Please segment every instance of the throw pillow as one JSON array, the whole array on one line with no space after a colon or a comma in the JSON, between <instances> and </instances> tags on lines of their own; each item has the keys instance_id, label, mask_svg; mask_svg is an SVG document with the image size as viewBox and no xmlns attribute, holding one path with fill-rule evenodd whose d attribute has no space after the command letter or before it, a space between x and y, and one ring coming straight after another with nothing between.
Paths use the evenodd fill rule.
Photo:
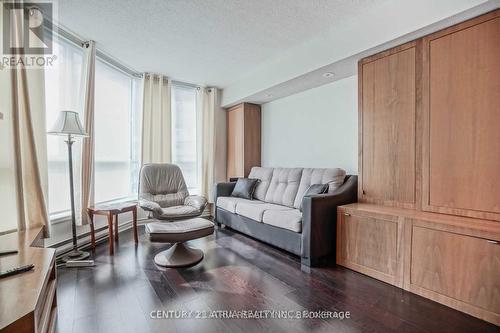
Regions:
<instances>
[{"instance_id":1,"label":"throw pillow","mask_svg":"<svg viewBox=\"0 0 500 333\"><path fill-rule=\"evenodd\" d=\"M329 188L329 184L311 184L304 194L304 197L318 194L322 194L327 193ZM300 211L302 211L302 209L303 199L300 206Z\"/></svg>"},{"instance_id":2,"label":"throw pillow","mask_svg":"<svg viewBox=\"0 0 500 333\"><path fill-rule=\"evenodd\" d=\"M252 200L255 189L259 180L260 179L244 178L239 178L237 179L236 184L232 193L230 196L243 198Z\"/></svg>"}]
</instances>

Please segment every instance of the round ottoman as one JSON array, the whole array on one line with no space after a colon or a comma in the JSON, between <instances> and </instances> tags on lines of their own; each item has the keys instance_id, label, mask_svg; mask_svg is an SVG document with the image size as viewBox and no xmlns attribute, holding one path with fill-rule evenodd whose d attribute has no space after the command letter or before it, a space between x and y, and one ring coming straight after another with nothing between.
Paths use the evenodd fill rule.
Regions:
<instances>
[{"instance_id":1,"label":"round ottoman","mask_svg":"<svg viewBox=\"0 0 500 333\"><path fill-rule=\"evenodd\" d=\"M169 243L174 243L174 245L168 249L157 254L154 259L155 264L166 267L184 267L194 265L200 262L204 256L203 251L189 247L183 243L187 241L207 236L212 234L214 230L214 225L211 221L201 218L193 218L180 221L162 222L158 221L146 224L145 230L149 235L150 241L154 242Z\"/></svg>"}]
</instances>

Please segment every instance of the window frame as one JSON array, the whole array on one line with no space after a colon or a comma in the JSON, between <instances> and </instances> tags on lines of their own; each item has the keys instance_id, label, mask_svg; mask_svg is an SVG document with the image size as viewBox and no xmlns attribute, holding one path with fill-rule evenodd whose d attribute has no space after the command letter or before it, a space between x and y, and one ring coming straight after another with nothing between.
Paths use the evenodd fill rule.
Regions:
<instances>
[{"instance_id":1,"label":"window frame","mask_svg":"<svg viewBox=\"0 0 500 333\"><path fill-rule=\"evenodd\" d=\"M118 66L112 63L112 58L109 57L96 50L96 64L98 60L110 68L128 77L132 80L130 86L130 106L129 115L132 120L131 116L133 108L139 105L143 103L137 104L142 101L142 83L133 81L143 78L128 68ZM49 210L49 220L51 224L65 223L70 221L71 217L71 209L69 206L69 209L60 211L50 212ZM96 204L111 204L129 201L137 199L137 194L132 193L129 195L120 197L100 202L96 202ZM60 34L59 33L56 37L64 43L65 43L83 50L83 46L74 40ZM140 132L142 123L142 109L137 115L138 126L139 130L137 134L140 136ZM139 159L139 168L140 166L140 152L141 146L139 142L136 148ZM138 89L139 94L134 94L134 89ZM131 136L133 135L132 125L130 128ZM131 146L134 140L131 137ZM134 87L135 83L139 86ZM95 176L94 178L94 187L95 185Z\"/></svg>"}]
</instances>

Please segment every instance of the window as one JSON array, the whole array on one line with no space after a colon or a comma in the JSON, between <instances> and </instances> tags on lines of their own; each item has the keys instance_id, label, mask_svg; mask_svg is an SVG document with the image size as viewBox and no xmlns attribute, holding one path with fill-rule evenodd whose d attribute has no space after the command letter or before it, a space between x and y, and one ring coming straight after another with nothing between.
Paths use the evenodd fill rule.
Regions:
<instances>
[{"instance_id":1,"label":"window","mask_svg":"<svg viewBox=\"0 0 500 333\"><path fill-rule=\"evenodd\" d=\"M197 94L196 88L175 83L172 87L172 154L172 162L181 168L189 190L193 193L198 193L199 191L198 144L198 130L196 98Z\"/></svg>"},{"instance_id":2,"label":"window","mask_svg":"<svg viewBox=\"0 0 500 333\"><path fill-rule=\"evenodd\" d=\"M128 75L97 58L96 63L96 76L94 120L95 140L95 175L94 182L96 203L117 200L136 196L140 154L140 111L141 107L140 92L140 80ZM54 41L54 52L58 59L56 67L46 67L45 74L46 106L46 121L48 130L53 126L61 110L73 110L81 112L80 99L83 52L82 48L61 37ZM69 215L70 205L67 147L62 137L47 135L48 148L49 212L52 219ZM79 182L78 175L81 149L80 140L74 146L73 160L75 182ZM81 113L80 120L85 120Z\"/></svg>"},{"instance_id":3,"label":"window","mask_svg":"<svg viewBox=\"0 0 500 333\"><path fill-rule=\"evenodd\" d=\"M140 165L140 123L141 111L140 93L141 89L140 80L126 74L97 58L96 65L95 117L95 202L103 202L136 197L138 186L138 176Z\"/></svg>"},{"instance_id":4,"label":"window","mask_svg":"<svg viewBox=\"0 0 500 333\"><path fill-rule=\"evenodd\" d=\"M46 121L47 129L51 129L62 110L69 110L80 111L79 102L79 96L83 55L82 48L60 37L53 40L54 54L58 57L54 67L45 66L45 81ZM67 146L62 137L47 135L49 206L49 212L52 216L69 211L70 206L68 166ZM79 150L76 150L72 157L76 166L79 162ZM78 149L76 144L74 149Z\"/></svg>"}]
</instances>

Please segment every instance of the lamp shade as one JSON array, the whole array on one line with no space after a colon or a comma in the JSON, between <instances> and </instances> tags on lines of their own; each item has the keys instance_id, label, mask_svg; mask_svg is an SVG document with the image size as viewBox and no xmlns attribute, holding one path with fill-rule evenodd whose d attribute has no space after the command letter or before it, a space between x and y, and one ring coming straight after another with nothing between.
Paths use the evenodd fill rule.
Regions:
<instances>
[{"instance_id":1,"label":"lamp shade","mask_svg":"<svg viewBox=\"0 0 500 333\"><path fill-rule=\"evenodd\" d=\"M49 134L60 135L88 136L83 127L80 121L78 113L74 111L61 111L57 120L52 130L48 132Z\"/></svg>"}]
</instances>

